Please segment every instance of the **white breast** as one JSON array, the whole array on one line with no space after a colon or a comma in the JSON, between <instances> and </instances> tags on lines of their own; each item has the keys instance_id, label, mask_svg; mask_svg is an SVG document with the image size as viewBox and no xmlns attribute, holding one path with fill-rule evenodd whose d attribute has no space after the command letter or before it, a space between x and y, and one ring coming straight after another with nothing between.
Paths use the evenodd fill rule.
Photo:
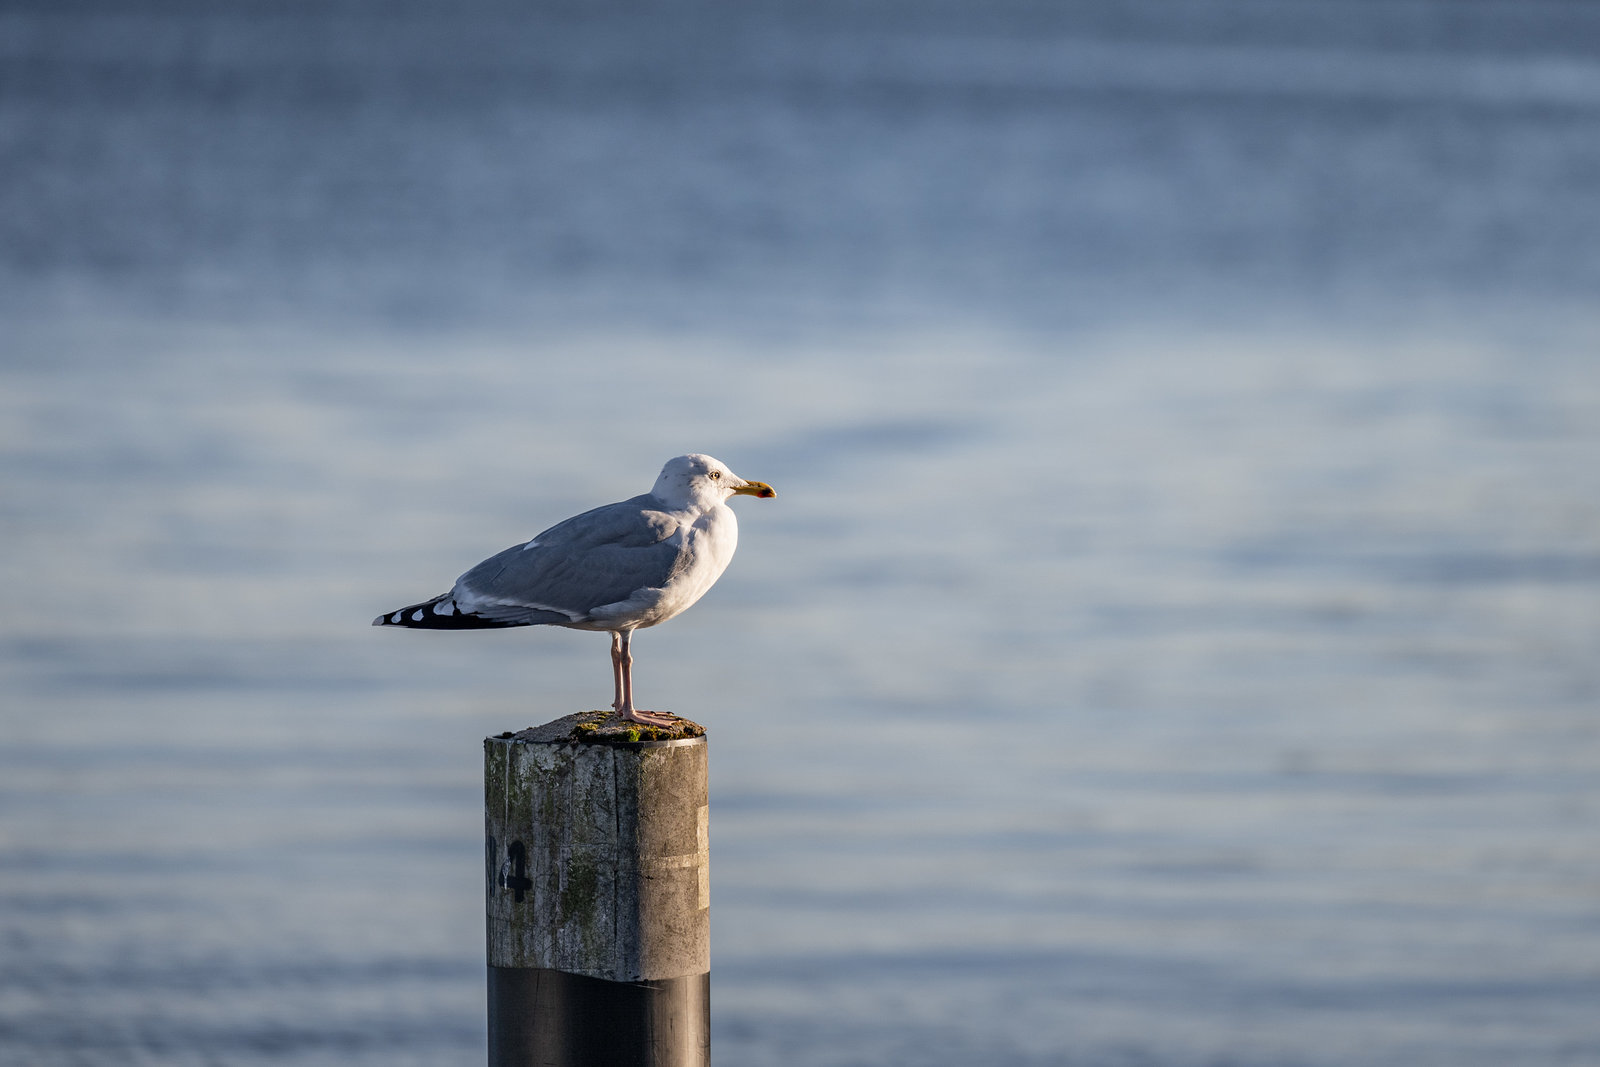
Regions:
<instances>
[{"instance_id":1,"label":"white breast","mask_svg":"<svg viewBox=\"0 0 1600 1067\"><path fill-rule=\"evenodd\" d=\"M667 583L660 607L662 613L656 621L662 621L686 609L700 599L722 575L731 561L737 544L737 520L731 509L719 504L703 514L691 525L683 529L691 563Z\"/></svg>"}]
</instances>

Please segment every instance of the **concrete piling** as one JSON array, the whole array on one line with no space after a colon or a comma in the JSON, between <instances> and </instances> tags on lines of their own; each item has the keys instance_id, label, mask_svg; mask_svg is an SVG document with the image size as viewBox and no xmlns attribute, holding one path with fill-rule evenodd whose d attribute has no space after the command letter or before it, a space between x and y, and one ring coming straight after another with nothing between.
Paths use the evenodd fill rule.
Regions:
<instances>
[{"instance_id":1,"label":"concrete piling","mask_svg":"<svg viewBox=\"0 0 1600 1067\"><path fill-rule=\"evenodd\" d=\"M485 740L486 893L490 1067L706 1067L709 1063L709 872L706 738L699 736L629 741L627 732L594 727L605 715L592 713Z\"/></svg>"}]
</instances>

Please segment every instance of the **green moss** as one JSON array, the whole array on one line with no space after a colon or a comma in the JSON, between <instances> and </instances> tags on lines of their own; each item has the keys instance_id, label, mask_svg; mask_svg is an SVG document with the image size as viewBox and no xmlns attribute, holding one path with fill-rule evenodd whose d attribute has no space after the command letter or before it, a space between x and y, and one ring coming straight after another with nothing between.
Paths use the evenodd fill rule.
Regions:
<instances>
[{"instance_id":1,"label":"green moss","mask_svg":"<svg viewBox=\"0 0 1600 1067\"><path fill-rule=\"evenodd\" d=\"M597 868L585 857L573 855L565 871L560 897L560 919L563 925L576 916L585 921L592 917L596 909L599 879Z\"/></svg>"},{"instance_id":2,"label":"green moss","mask_svg":"<svg viewBox=\"0 0 1600 1067\"><path fill-rule=\"evenodd\" d=\"M597 711L583 713L570 727L569 740L587 744L630 743L650 742L700 737L706 732L703 727L689 720L679 719L667 728L627 723L610 711Z\"/></svg>"}]
</instances>

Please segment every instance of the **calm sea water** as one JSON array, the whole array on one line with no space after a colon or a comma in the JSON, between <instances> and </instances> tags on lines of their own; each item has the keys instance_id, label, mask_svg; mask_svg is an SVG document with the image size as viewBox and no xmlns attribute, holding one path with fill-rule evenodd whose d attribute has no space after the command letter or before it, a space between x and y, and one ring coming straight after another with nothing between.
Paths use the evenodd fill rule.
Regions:
<instances>
[{"instance_id":1,"label":"calm sea water","mask_svg":"<svg viewBox=\"0 0 1600 1067\"><path fill-rule=\"evenodd\" d=\"M1577 4L1176 3L210 4L171 3L5 5L0 22L0 838L0 1062L33 1065L459 1065L483 1058L480 738L607 702L606 641L571 632L388 633L366 625L377 612L442 590L471 563L581 508L642 492L669 455L703 449L780 490L776 501L739 500L744 546L701 606L635 642L640 698L711 728L714 1059L727 1067L1003 1064L1114 1067L1355 1067L1600 1064L1600 257L1600 11Z\"/></svg>"}]
</instances>

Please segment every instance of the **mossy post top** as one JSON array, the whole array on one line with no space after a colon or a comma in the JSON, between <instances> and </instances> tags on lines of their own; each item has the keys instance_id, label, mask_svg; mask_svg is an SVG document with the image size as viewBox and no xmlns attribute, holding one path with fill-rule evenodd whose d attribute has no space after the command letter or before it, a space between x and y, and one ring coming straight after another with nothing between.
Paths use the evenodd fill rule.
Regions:
<instances>
[{"instance_id":1,"label":"mossy post top","mask_svg":"<svg viewBox=\"0 0 1600 1067\"><path fill-rule=\"evenodd\" d=\"M667 727L658 727L627 722L610 711L590 711L573 714L516 732L508 731L486 741L512 741L522 743L553 744L655 745L705 743L705 728L693 721L674 717L674 725Z\"/></svg>"},{"instance_id":2,"label":"mossy post top","mask_svg":"<svg viewBox=\"0 0 1600 1067\"><path fill-rule=\"evenodd\" d=\"M488 964L497 967L545 968L614 981L643 981L703 974L709 970L709 862L706 740L703 728L688 722L646 738L637 724L608 724L608 713L584 713L485 741L486 894Z\"/></svg>"}]
</instances>

